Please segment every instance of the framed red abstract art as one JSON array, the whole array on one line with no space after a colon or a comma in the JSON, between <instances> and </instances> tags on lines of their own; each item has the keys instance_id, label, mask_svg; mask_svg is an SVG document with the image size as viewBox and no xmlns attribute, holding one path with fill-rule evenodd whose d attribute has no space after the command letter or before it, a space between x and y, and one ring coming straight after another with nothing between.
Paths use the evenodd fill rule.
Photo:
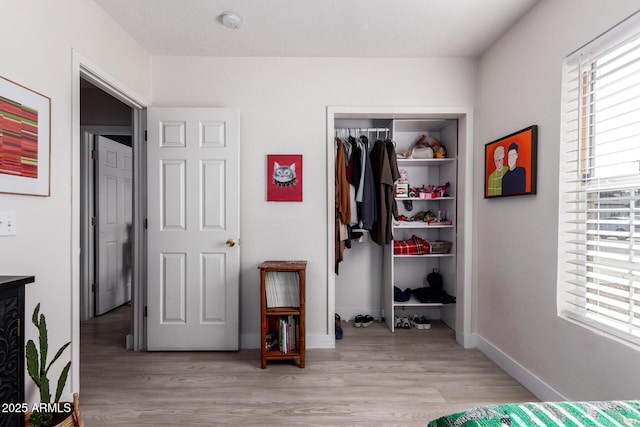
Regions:
<instances>
[{"instance_id":1,"label":"framed red abstract art","mask_svg":"<svg viewBox=\"0 0 640 427\"><path fill-rule=\"evenodd\" d=\"M50 196L50 99L18 84L0 77L0 192L5 193L45 196Z\"/></svg>"},{"instance_id":2,"label":"framed red abstract art","mask_svg":"<svg viewBox=\"0 0 640 427\"><path fill-rule=\"evenodd\" d=\"M537 141L538 125L533 125L492 142L485 145L485 187L484 198L491 198L532 194L536 194L537 152Z\"/></svg>"},{"instance_id":3,"label":"framed red abstract art","mask_svg":"<svg viewBox=\"0 0 640 427\"><path fill-rule=\"evenodd\" d=\"M297 154L293 155L283 155L269 154L267 158L267 201L301 202L303 193L302 188L302 155Z\"/></svg>"}]
</instances>

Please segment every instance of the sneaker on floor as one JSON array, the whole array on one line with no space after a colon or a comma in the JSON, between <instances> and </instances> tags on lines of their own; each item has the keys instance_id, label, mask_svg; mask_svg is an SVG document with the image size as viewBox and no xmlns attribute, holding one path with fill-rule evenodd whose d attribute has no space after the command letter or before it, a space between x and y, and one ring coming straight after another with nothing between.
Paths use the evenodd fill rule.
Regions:
<instances>
[{"instance_id":1,"label":"sneaker on floor","mask_svg":"<svg viewBox=\"0 0 640 427\"><path fill-rule=\"evenodd\" d=\"M336 312L335 317L335 339L342 339L343 334L343 330L341 326L341 318Z\"/></svg>"},{"instance_id":2,"label":"sneaker on floor","mask_svg":"<svg viewBox=\"0 0 640 427\"><path fill-rule=\"evenodd\" d=\"M417 329L424 329L423 325L419 316L417 314L413 316L411 320L411 325L415 327Z\"/></svg>"},{"instance_id":3,"label":"sneaker on floor","mask_svg":"<svg viewBox=\"0 0 640 427\"><path fill-rule=\"evenodd\" d=\"M400 317L396 315L395 318L394 327L397 328L401 328L402 326L402 321Z\"/></svg>"},{"instance_id":4,"label":"sneaker on floor","mask_svg":"<svg viewBox=\"0 0 640 427\"><path fill-rule=\"evenodd\" d=\"M374 322L374 318L373 317L368 315L364 315L362 319L362 327L367 327L371 326Z\"/></svg>"},{"instance_id":5,"label":"sneaker on floor","mask_svg":"<svg viewBox=\"0 0 640 427\"><path fill-rule=\"evenodd\" d=\"M431 328L431 324L429 320L422 315L421 317L420 315L420 321L423 327L421 328L425 330L426 330Z\"/></svg>"},{"instance_id":6,"label":"sneaker on floor","mask_svg":"<svg viewBox=\"0 0 640 427\"><path fill-rule=\"evenodd\" d=\"M404 316L402 319L402 328L406 329L410 329L411 327L409 319L407 316Z\"/></svg>"},{"instance_id":7,"label":"sneaker on floor","mask_svg":"<svg viewBox=\"0 0 640 427\"><path fill-rule=\"evenodd\" d=\"M354 326L357 328L362 327L363 319L364 321L364 316L360 315L356 315L355 319L354 320Z\"/></svg>"}]
</instances>

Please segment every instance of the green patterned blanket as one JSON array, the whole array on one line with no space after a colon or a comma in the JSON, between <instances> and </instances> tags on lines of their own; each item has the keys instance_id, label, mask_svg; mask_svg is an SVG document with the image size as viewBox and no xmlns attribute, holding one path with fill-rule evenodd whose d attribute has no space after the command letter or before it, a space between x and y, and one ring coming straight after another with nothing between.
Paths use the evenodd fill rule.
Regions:
<instances>
[{"instance_id":1,"label":"green patterned blanket","mask_svg":"<svg viewBox=\"0 0 640 427\"><path fill-rule=\"evenodd\" d=\"M605 401L583 402L548 402L490 405L444 416L429 422L428 427L475 427L532 426L591 427L630 426L640 427L640 400L635 401Z\"/></svg>"}]
</instances>

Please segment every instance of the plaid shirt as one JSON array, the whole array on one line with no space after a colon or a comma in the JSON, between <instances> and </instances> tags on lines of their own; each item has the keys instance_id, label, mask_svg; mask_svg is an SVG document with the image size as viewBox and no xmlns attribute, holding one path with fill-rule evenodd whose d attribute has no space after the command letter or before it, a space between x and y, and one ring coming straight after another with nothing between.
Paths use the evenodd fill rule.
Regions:
<instances>
[{"instance_id":1,"label":"plaid shirt","mask_svg":"<svg viewBox=\"0 0 640 427\"><path fill-rule=\"evenodd\" d=\"M394 248L394 255L422 255L430 253L430 246L429 242L414 235L410 239L403 241L393 240Z\"/></svg>"}]
</instances>

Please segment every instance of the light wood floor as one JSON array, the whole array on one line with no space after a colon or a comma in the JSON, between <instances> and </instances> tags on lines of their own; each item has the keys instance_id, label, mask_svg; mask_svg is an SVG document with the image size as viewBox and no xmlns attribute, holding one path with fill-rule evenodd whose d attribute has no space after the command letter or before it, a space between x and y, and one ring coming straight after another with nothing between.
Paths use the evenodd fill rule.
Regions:
<instances>
[{"instance_id":1,"label":"light wood floor","mask_svg":"<svg viewBox=\"0 0 640 427\"><path fill-rule=\"evenodd\" d=\"M291 362L269 362L266 369L260 369L259 350L244 350L237 352L134 352L124 350L124 340L127 330L128 307L122 307L106 315L81 324L81 373L80 406L88 427L111 426L425 426L428 421L441 415L486 404L537 400L534 396L477 350L465 350L456 343L453 331L442 323L434 323L431 330L401 330L393 334L380 322L368 328L355 328L350 324L344 324L344 338L336 342L336 349L307 349L306 368L301 369Z\"/></svg>"}]
</instances>

